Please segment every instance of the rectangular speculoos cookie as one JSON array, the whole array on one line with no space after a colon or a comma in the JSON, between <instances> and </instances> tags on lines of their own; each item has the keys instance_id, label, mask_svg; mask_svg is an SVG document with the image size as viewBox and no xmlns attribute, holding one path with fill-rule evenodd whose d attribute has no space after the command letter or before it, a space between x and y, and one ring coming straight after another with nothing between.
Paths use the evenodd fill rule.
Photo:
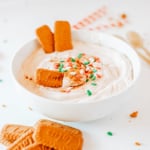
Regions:
<instances>
[{"instance_id":1,"label":"rectangular speculoos cookie","mask_svg":"<svg viewBox=\"0 0 150 150\"><path fill-rule=\"evenodd\" d=\"M48 147L49 146L45 146L41 144L37 144L35 143L33 144L28 146L23 149L24 150L56 150L56 149Z\"/></svg>"},{"instance_id":2,"label":"rectangular speculoos cookie","mask_svg":"<svg viewBox=\"0 0 150 150\"><path fill-rule=\"evenodd\" d=\"M2 129L0 133L0 143L5 144L3 145L8 146L18 139L20 136L23 136L21 135L25 133L32 127L28 126L13 124L6 124Z\"/></svg>"},{"instance_id":3,"label":"rectangular speculoos cookie","mask_svg":"<svg viewBox=\"0 0 150 150\"><path fill-rule=\"evenodd\" d=\"M71 127L54 122L53 122L46 120L40 120L35 126L35 133L34 131L33 137L36 143L46 145L44 146L52 147L57 150L82 150L82 146L83 142L82 133L81 131L72 127Z\"/></svg>"},{"instance_id":4,"label":"rectangular speculoos cookie","mask_svg":"<svg viewBox=\"0 0 150 150\"><path fill-rule=\"evenodd\" d=\"M45 52L46 53L50 53L54 52L54 36L51 30L48 25L44 25L36 29L36 35L38 40Z\"/></svg>"},{"instance_id":5,"label":"rectangular speculoos cookie","mask_svg":"<svg viewBox=\"0 0 150 150\"><path fill-rule=\"evenodd\" d=\"M30 129L25 133L21 135L23 136L21 136L6 149L8 150L21 150L26 147L34 143L33 137L32 137L34 130L32 127L31 129Z\"/></svg>"},{"instance_id":6,"label":"rectangular speculoos cookie","mask_svg":"<svg viewBox=\"0 0 150 150\"><path fill-rule=\"evenodd\" d=\"M52 70L44 69L38 69L36 72L36 83L40 85L42 85L48 87L52 87L57 88L62 86L63 82L63 78L64 74L60 72Z\"/></svg>"},{"instance_id":7,"label":"rectangular speculoos cookie","mask_svg":"<svg viewBox=\"0 0 150 150\"><path fill-rule=\"evenodd\" d=\"M0 136L0 143L6 146L8 146L12 144L10 141Z\"/></svg>"},{"instance_id":8,"label":"rectangular speculoos cookie","mask_svg":"<svg viewBox=\"0 0 150 150\"><path fill-rule=\"evenodd\" d=\"M54 27L54 39L55 51L57 51L61 52L67 50L69 50L73 48L72 41L71 29L70 25L68 21L56 21Z\"/></svg>"}]
</instances>

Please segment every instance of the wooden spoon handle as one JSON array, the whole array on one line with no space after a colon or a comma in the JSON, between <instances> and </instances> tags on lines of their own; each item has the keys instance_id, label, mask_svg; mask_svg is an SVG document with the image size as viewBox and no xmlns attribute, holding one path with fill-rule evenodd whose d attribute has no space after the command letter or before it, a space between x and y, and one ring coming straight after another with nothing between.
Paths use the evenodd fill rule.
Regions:
<instances>
[{"instance_id":1,"label":"wooden spoon handle","mask_svg":"<svg viewBox=\"0 0 150 150\"><path fill-rule=\"evenodd\" d=\"M148 64L150 65L150 59L148 58L138 51L136 51L139 56L140 57Z\"/></svg>"},{"instance_id":2,"label":"wooden spoon handle","mask_svg":"<svg viewBox=\"0 0 150 150\"><path fill-rule=\"evenodd\" d=\"M145 61L146 63L150 65L150 58L148 58L141 53L137 50L136 51L139 57ZM128 43L124 38L118 35L113 35L116 37L122 40L127 43ZM143 47L143 49L148 56L150 57L150 51Z\"/></svg>"},{"instance_id":3,"label":"wooden spoon handle","mask_svg":"<svg viewBox=\"0 0 150 150\"><path fill-rule=\"evenodd\" d=\"M150 58L150 51L144 47L142 47L142 48L149 58Z\"/></svg>"}]
</instances>

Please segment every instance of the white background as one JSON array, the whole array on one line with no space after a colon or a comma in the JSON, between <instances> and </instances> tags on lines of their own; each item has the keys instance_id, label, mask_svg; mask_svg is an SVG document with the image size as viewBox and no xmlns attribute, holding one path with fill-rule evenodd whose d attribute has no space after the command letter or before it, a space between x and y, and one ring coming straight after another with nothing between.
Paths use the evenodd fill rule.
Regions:
<instances>
[{"instance_id":1,"label":"white background","mask_svg":"<svg viewBox=\"0 0 150 150\"><path fill-rule=\"evenodd\" d=\"M23 104L23 94L21 98L15 89L11 76L10 68L12 56L21 46L35 37L35 30L39 25L47 24L53 27L54 20L68 20L73 25L97 9L105 5L110 11L109 15L115 17L121 13L126 13L128 18L128 22L124 27L111 29L102 30L102 32L106 32L110 34L116 34L126 38L127 31L132 30L139 32L143 38L146 46L150 49L150 21L149 17L150 13L150 0L125 0L127 1L118 0L67 0L0 0L0 79L4 80L0 84L0 128L7 123L15 123L27 125L34 125L37 120L45 117L31 110ZM141 60L142 67L140 76L138 81L134 88L134 91L131 97L124 106L112 114L96 121L83 123L72 123L64 122L64 123L78 128L82 130L84 137L84 143L83 150L150 150L150 73L150 64L149 66ZM134 111L138 111L139 113L138 117L134 119L129 117L129 114ZM108 136L106 131L111 131L114 136ZM137 146L134 144L136 141L140 142L142 146ZM101 22L100 18L98 21Z\"/></svg>"}]
</instances>

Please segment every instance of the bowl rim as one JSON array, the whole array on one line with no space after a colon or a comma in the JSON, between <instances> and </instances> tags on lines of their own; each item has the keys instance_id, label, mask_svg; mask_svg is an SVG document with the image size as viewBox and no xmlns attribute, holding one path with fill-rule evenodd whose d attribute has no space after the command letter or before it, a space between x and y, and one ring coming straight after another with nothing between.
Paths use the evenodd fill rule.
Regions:
<instances>
[{"instance_id":1,"label":"bowl rim","mask_svg":"<svg viewBox=\"0 0 150 150\"><path fill-rule=\"evenodd\" d=\"M79 34L89 33L100 34L102 36L108 37L112 39L113 40L117 40L118 42L123 44L129 48L133 52L136 57L137 62L138 72L136 76L128 86L124 89L114 94L98 100L89 100L95 98L99 95L93 95L86 98L89 99L85 102L84 102L70 101L72 102L66 101L62 101L50 99L45 97L41 95L36 95L38 94L34 93L22 85L17 79L17 78L14 73L14 66L13 66L15 59L20 51L26 46L30 43L35 42L35 41L38 42L36 38L33 39L28 41L21 46L13 55L11 59L11 75L13 79L18 86L23 90L29 94L33 97L46 101L47 101L54 104L61 104L68 105L77 104L75 105L82 104L88 104L100 102L105 100L105 101L110 99L111 98L118 96L130 89L135 83L139 77L141 69L141 65L140 60L137 54L133 48L129 44L122 40L112 35L112 34L100 32L101 31L92 31L84 29L85 30L74 30L71 32L76 34L81 33Z\"/></svg>"}]
</instances>

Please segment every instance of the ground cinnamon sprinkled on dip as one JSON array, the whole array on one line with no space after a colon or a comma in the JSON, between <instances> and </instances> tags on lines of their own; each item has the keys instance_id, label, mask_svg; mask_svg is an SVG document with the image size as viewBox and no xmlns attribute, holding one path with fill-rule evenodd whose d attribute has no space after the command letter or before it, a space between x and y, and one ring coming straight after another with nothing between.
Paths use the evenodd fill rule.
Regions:
<instances>
[{"instance_id":1,"label":"ground cinnamon sprinkled on dip","mask_svg":"<svg viewBox=\"0 0 150 150\"><path fill-rule=\"evenodd\" d=\"M134 111L136 112L132 112L130 115L131 118L136 118L138 115L138 111Z\"/></svg>"},{"instance_id":2,"label":"ground cinnamon sprinkled on dip","mask_svg":"<svg viewBox=\"0 0 150 150\"><path fill-rule=\"evenodd\" d=\"M28 77L30 76L25 75L25 79L32 80L33 80L32 77Z\"/></svg>"}]
</instances>

